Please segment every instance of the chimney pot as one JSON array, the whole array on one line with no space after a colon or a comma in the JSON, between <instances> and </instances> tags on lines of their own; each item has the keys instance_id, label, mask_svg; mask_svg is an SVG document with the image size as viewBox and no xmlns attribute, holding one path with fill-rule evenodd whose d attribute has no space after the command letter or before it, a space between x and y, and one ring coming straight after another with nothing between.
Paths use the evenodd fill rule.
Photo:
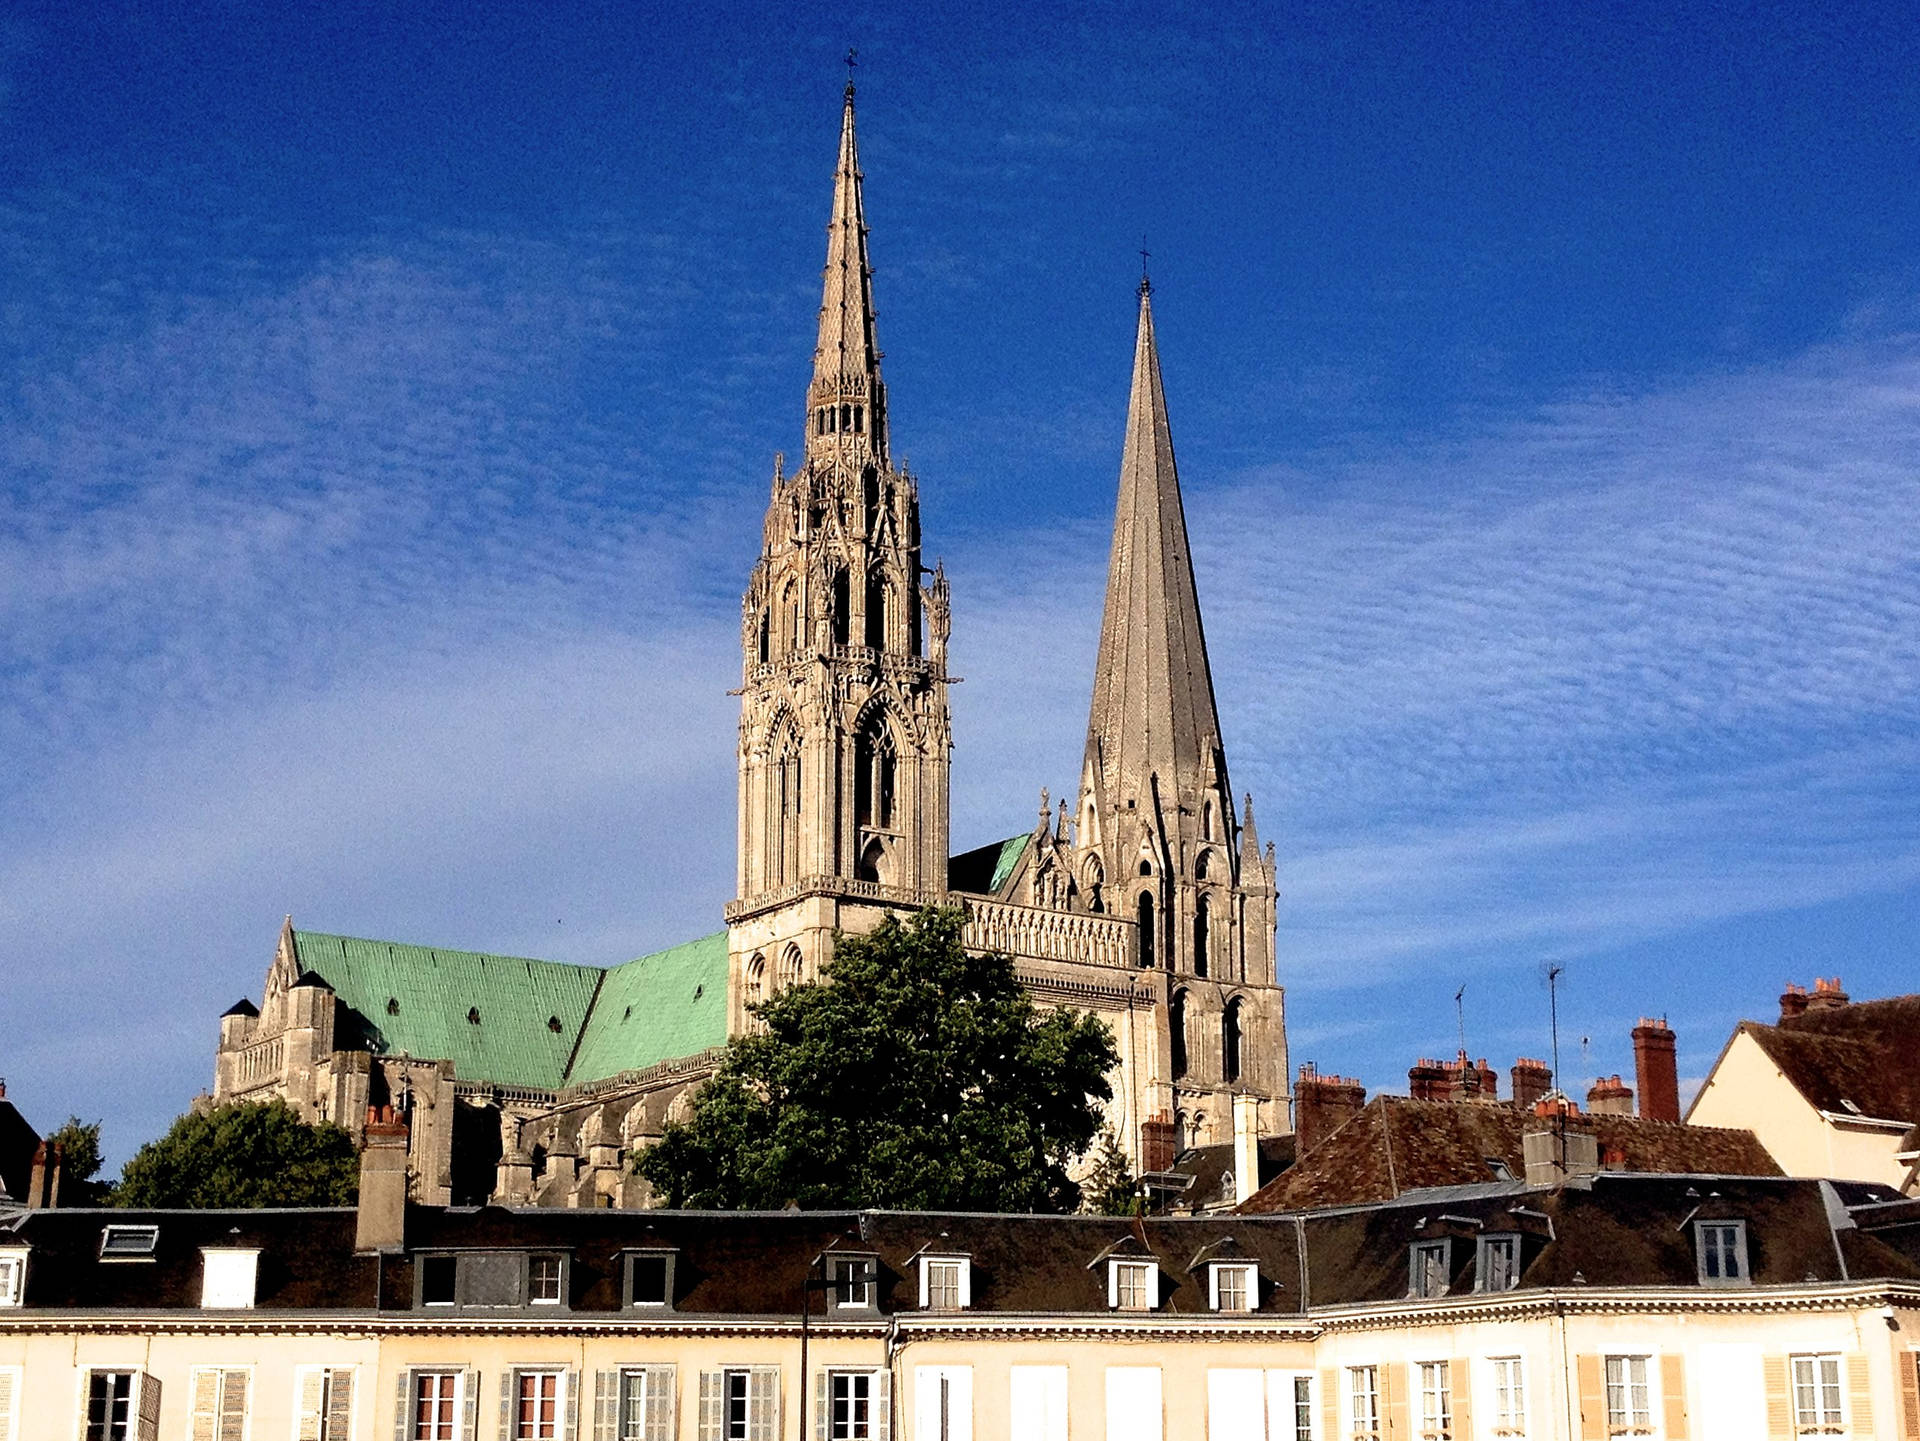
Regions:
<instances>
[{"instance_id":1,"label":"chimney pot","mask_svg":"<svg viewBox=\"0 0 1920 1441\"><path fill-rule=\"evenodd\" d=\"M1365 1087L1359 1080L1334 1074L1320 1074L1310 1063L1301 1067L1295 1089L1296 1154L1303 1155L1336 1131L1364 1107L1366 1099Z\"/></svg>"},{"instance_id":2,"label":"chimney pot","mask_svg":"<svg viewBox=\"0 0 1920 1441\"><path fill-rule=\"evenodd\" d=\"M1677 1123L1681 1119L1678 1093L1676 1039L1665 1018L1642 1018L1632 1032L1636 1064L1636 1077L1639 1093L1639 1115L1644 1119Z\"/></svg>"}]
</instances>

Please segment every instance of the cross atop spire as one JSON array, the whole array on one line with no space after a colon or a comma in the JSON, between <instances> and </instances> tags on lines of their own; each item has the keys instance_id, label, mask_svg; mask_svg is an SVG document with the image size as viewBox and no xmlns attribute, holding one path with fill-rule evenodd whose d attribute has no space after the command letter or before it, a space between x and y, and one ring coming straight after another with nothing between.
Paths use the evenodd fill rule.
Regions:
<instances>
[{"instance_id":1,"label":"cross atop spire","mask_svg":"<svg viewBox=\"0 0 1920 1441\"><path fill-rule=\"evenodd\" d=\"M885 392L880 376L860 172L858 163L851 51L833 196L813 378L809 390L808 459L840 457L857 463L870 458L883 466L887 461Z\"/></svg>"},{"instance_id":2,"label":"cross atop spire","mask_svg":"<svg viewBox=\"0 0 1920 1441\"><path fill-rule=\"evenodd\" d=\"M1150 287L1142 277L1135 358L1108 582L1089 725L1086 763L1108 807L1146 806L1154 783L1165 805L1199 808L1205 793L1229 794L1217 742L1220 733L1176 469L1150 305Z\"/></svg>"}]
</instances>

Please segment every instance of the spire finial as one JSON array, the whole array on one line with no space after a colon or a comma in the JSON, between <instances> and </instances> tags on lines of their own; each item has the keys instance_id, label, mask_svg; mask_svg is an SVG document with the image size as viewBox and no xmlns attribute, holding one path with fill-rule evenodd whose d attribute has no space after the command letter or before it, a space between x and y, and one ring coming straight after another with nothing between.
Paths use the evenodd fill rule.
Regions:
<instances>
[{"instance_id":1,"label":"spire finial","mask_svg":"<svg viewBox=\"0 0 1920 1441\"><path fill-rule=\"evenodd\" d=\"M852 99L855 93L854 74L857 64L857 50L851 46L847 52L844 62L847 68L847 80L845 95L848 100Z\"/></svg>"},{"instance_id":2,"label":"spire finial","mask_svg":"<svg viewBox=\"0 0 1920 1441\"><path fill-rule=\"evenodd\" d=\"M1141 278L1139 288L1139 294L1143 297L1149 296L1151 292L1151 285L1148 268L1148 262L1150 258L1150 252L1147 247L1146 238L1143 234L1141 250L1139 252L1142 262Z\"/></svg>"}]
</instances>

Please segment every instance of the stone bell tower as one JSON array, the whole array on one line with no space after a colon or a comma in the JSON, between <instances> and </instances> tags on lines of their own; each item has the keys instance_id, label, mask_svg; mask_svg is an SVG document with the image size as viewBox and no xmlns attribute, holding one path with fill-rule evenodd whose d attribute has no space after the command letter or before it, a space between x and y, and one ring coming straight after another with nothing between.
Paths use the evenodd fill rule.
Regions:
<instances>
[{"instance_id":1,"label":"stone bell tower","mask_svg":"<svg viewBox=\"0 0 1920 1441\"><path fill-rule=\"evenodd\" d=\"M890 457L888 396L880 371L855 127L854 89L845 96L812 380L807 393L804 458L791 475L776 461L761 550L743 598L743 671L739 758L737 899L728 905L731 1030L745 1027L748 1005L787 983L816 976L838 930L865 931L890 909L918 908L946 894L951 733L946 691L947 583L937 571L923 589L916 482Z\"/></svg>"}]
</instances>

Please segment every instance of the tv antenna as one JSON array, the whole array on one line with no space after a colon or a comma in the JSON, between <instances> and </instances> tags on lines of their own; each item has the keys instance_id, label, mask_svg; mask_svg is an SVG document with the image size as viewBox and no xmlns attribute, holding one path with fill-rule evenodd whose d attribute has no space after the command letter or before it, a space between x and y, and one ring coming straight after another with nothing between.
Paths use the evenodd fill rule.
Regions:
<instances>
[{"instance_id":1,"label":"tv antenna","mask_svg":"<svg viewBox=\"0 0 1920 1441\"><path fill-rule=\"evenodd\" d=\"M1564 1090L1561 1077L1557 1017L1557 982L1564 972L1564 966L1551 963L1546 970L1550 997L1550 1021L1554 1084Z\"/></svg>"},{"instance_id":2,"label":"tv antenna","mask_svg":"<svg viewBox=\"0 0 1920 1441\"><path fill-rule=\"evenodd\" d=\"M1455 998L1460 1051L1463 1057L1467 1051L1464 1023L1464 1009L1463 1000L1466 987L1464 982L1456 993Z\"/></svg>"}]
</instances>

